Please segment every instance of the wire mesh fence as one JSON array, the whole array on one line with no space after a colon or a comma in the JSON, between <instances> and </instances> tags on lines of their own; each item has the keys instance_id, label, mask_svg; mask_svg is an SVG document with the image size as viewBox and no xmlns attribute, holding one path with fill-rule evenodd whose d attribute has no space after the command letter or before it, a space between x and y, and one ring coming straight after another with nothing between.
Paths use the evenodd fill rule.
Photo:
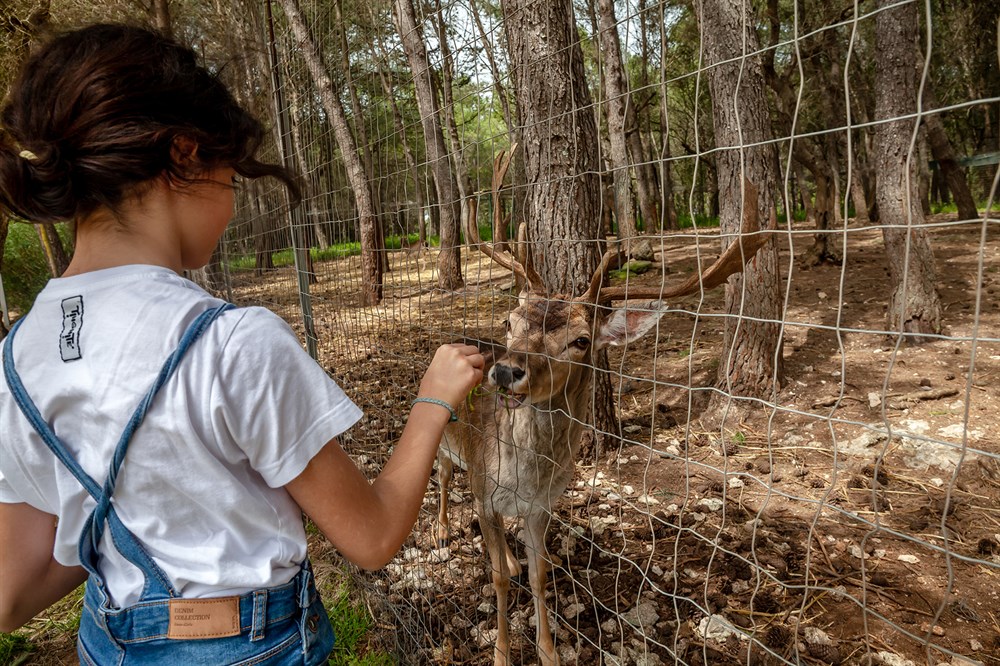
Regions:
<instances>
[{"instance_id":1,"label":"wire mesh fence","mask_svg":"<svg viewBox=\"0 0 1000 666\"><path fill-rule=\"evenodd\" d=\"M966 112L995 119L996 97L957 95L941 106L930 93L944 88L941 48L964 30L936 3L853 4L838 12L801 3L769 3L756 13L744 3L589 2L562 8L573 27L564 45L543 30L518 36L539 5L453 2L353 5L275 2L273 44L290 125L284 128L307 183L302 235L316 254L308 287L318 358L362 403L369 417L344 443L372 473L386 457L435 344L461 338L504 340L504 324L518 308L516 277L469 246L460 250L461 287L440 279L443 226L472 213L483 233L515 235L517 221L527 221L533 261L555 263L560 243L621 242L632 262L613 279L633 289L664 287L703 268L735 230L723 221L720 235L710 220L743 201L725 168L761 179L760 154L767 160L764 201L782 213L775 227L774 314L755 309L747 286L707 292L670 303L652 335L611 352L595 372L612 390L615 418L571 415L601 447L578 454L572 479L547 518L547 611L562 664L995 662L998 646L998 454L992 377L998 368L994 282L995 216L921 212L941 182L940 154L929 155L930 119ZM451 487L450 543L441 545L432 493L408 545L384 572L358 578L402 663L488 663L499 640L497 602L482 524L469 477ZM575 178L544 162L547 146L522 145L508 190L492 199L493 157L517 140L559 131L565 112L590 117L598 131L569 137L565 146L595 139L597 218L580 227L596 234L532 241L530 216L546 218L531 193ZM329 76L375 200L385 264L382 301L365 304L363 259L328 251L362 239L362 221L321 87L306 61L311 38ZM914 87L897 108L876 100L881 36L902 9L921 17L923 33L912 35ZM919 281L914 226L931 239L943 327L919 329L887 316L895 281ZM508 607L512 663L547 663L527 574L514 579ZM897 211L874 211L880 127L904 132L905 187ZM232 284L237 301L266 303L301 326L293 268L279 268ZM551 100L526 99L522 71L556 70L576 57L590 98L577 97L569 112ZM760 391L746 391L738 375L756 367L719 372L761 321L775 329ZM991 163L966 171L975 199L992 206L997 169ZM525 569L533 556L529 531L509 520L508 543ZM433 103L419 99L424 74L406 47L408 33L423 45ZM740 87L768 86L758 129ZM903 250L894 259L886 230L904 231ZM264 240L235 226L230 246ZM736 45L730 55L712 46L708 30ZM516 444L525 460L539 454L531 437ZM433 162L444 159L454 183L445 188ZM576 274L562 298L567 304L584 289ZM289 8L302 12L306 33L290 28ZM244 225L261 219L248 196ZM729 89L712 77L728 67ZM513 221L498 228L494 208ZM714 22L709 12L745 23Z\"/></svg>"},{"instance_id":2,"label":"wire mesh fence","mask_svg":"<svg viewBox=\"0 0 1000 666\"><path fill-rule=\"evenodd\" d=\"M547 345L520 350L538 377L586 368L593 376L584 411L528 404L537 427L516 437L506 483L476 497L474 477L459 470L450 489L447 543L438 521L439 471L410 540L381 573L350 572L374 614L379 644L403 663L489 663L505 640L497 614L509 616L509 663L553 663L541 636L549 625L562 664L1000 664L1000 394L1000 302L998 288L996 12L977 3L855 2L834 8L806 2L599 0L568 2L245 0L189 30L247 103L275 129L267 151L302 174L303 203L292 210L283 191L259 181L243 184L235 221L199 282L240 305L266 305L288 320L314 355L367 413L341 443L371 477L387 459L435 346L459 339L502 342L520 317L522 276L468 244L472 226L498 246L525 225L528 237L508 244L520 263L533 262L549 308L539 321ZM569 363L557 311L575 306L606 247L621 248L624 258L603 284L637 294L667 290L700 272L739 237L747 185L760 190L760 223L774 210L766 246L725 289L701 290L656 304L653 297L618 302L628 316L664 310L647 335ZM556 497L545 500L545 547L517 520L506 520L506 541L523 573L497 597L482 510L528 478ZM538 556L549 563L541 572L548 620L539 621L527 568ZM505 188L494 182L496 155L518 143ZM496 438L472 410L464 413L473 437ZM960 207L957 172L979 210ZM604 322L611 308L598 302L588 322ZM550 470L565 464L570 474L565 491ZM535 513L541 499L521 496L522 513ZM332 552L316 568L341 566Z\"/></svg>"}]
</instances>

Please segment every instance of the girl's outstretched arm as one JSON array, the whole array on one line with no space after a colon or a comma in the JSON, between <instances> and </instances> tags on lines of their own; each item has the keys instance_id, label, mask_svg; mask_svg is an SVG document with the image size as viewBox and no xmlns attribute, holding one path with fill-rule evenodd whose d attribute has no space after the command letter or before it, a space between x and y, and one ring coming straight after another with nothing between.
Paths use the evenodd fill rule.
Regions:
<instances>
[{"instance_id":1,"label":"girl's outstretched arm","mask_svg":"<svg viewBox=\"0 0 1000 666\"><path fill-rule=\"evenodd\" d=\"M70 593L86 580L87 572L81 567L67 567L58 563L53 557L56 521L55 517L24 503L14 504L0 503L0 632L11 632L21 627L38 613Z\"/></svg>"},{"instance_id":2,"label":"girl's outstretched arm","mask_svg":"<svg viewBox=\"0 0 1000 666\"><path fill-rule=\"evenodd\" d=\"M412 529L422 502L441 437L450 417L448 410L440 405L420 402L414 405L402 435L390 459L374 482L369 482L335 440L331 440L313 459L302 473L285 487L292 497L346 559L363 568L373 570L384 566L396 553ZM458 405L481 380L485 360L475 347L464 345L445 345L439 349L422 381L418 395L442 400L453 406Z\"/></svg>"}]
</instances>

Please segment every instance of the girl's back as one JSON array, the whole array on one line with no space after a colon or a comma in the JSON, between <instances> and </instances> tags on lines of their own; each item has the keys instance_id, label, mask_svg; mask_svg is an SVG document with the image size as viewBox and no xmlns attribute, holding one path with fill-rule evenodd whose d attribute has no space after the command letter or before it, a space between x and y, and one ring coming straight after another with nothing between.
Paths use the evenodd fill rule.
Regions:
<instances>
[{"instance_id":1,"label":"girl's back","mask_svg":"<svg viewBox=\"0 0 1000 666\"><path fill-rule=\"evenodd\" d=\"M191 349L176 373L157 396L134 439L115 492L115 505L124 524L137 535L184 596L239 594L253 589L285 583L295 575L306 555L300 511L282 487L327 443L330 431L344 431L360 417L360 411L302 350L297 338L283 321L262 308L245 308L224 313ZM110 456L126 423L188 325L198 314L221 303L196 285L166 269L152 266L124 266L50 281L21 326L14 350L16 366L32 400L87 473L94 479L105 479ZM0 455L18 471L0 482L0 500L12 495L60 517L55 554L62 564L76 564L79 533L95 502L17 412L6 382L0 382L0 422L5 423ZM110 559L107 571L111 596L121 606L137 601L143 576L119 556L108 538L102 541L101 554Z\"/></svg>"}]
</instances>

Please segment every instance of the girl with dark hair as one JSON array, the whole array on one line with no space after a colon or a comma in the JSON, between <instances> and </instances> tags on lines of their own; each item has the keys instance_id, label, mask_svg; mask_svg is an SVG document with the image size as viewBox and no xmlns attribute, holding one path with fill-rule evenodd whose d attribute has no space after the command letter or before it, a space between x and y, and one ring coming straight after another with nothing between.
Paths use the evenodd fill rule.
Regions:
<instances>
[{"instance_id":1,"label":"girl with dark hair","mask_svg":"<svg viewBox=\"0 0 1000 666\"><path fill-rule=\"evenodd\" d=\"M0 631L12 631L87 580L77 648L83 664L325 664L335 639L313 583L302 519L304 511L347 559L366 569L380 568L395 554L415 522L443 429L458 403L481 380L484 358L470 345L445 345L439 348L422 380L405 429L382 473L369 483L335 440L361 417L361 411L305 352L287 324L263 308L234 309L179 275L207 263L233 212L233 178L278 177L297 199L297 180L282 168L255 159L264 131L189 49L153 31L117 25L97 25L57 36L30 56L0 112L0 209L31 222L75 220L77 249L64 276L51 280L3 343L0 404Z\"/></svg>"}]
</instances>

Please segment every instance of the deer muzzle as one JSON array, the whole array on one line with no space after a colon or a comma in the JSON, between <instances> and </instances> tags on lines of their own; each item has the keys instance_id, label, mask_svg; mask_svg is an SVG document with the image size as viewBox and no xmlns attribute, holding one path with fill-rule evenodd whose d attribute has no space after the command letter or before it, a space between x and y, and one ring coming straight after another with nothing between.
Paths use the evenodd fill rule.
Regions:
<instances>
[{"instance_id":1,"label":"deer muzzle","mask_svg":"<svg viewBox=\"0 0 1000 666\"><path fill-rule=\"evenodd\" d=\"M527 373L523 368L499 363L490 368L489 380L497 389L497 404L507 409L514 409L524 406L526 397L527 384L526 377Z\"/></svg>"}]
</instances>

